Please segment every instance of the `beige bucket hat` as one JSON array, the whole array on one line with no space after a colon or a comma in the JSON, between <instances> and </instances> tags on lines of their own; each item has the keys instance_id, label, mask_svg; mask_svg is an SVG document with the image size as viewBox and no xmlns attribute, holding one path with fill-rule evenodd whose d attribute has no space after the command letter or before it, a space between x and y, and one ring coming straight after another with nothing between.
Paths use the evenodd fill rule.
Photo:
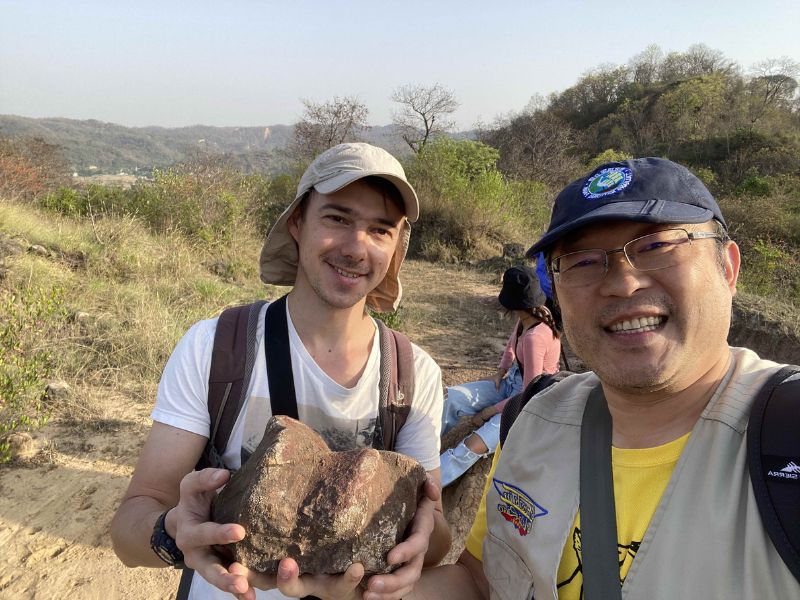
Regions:
<instances>
[{"instance_id":1,"label":"beige bucket hat","mask_svg":"<svg viewBox=\"0 0 800 600\"><path fill-rule=\"evenodd\" d=\"M402 297L402 286L399 280L399 271L406 254L410 237L410 222L415 222L419 214L418 198L413 188L408 182L401 164L385 150L365 143L345 143L330 148L318 156L307 169L300 180L295 198L278 219L269 232L261 252L260 261L260 277L264 283L279 285L294 285L298 261L298 251L296 243L288 231L287 222L301 200L312 188L323 194L331 194L360 179L371 176L381 177L394 185L403 199L406 215L397 249L383 281L366 296L367 305L370 309L380 312L391 312L396 310Z\"/></svg>"}]
</instances>

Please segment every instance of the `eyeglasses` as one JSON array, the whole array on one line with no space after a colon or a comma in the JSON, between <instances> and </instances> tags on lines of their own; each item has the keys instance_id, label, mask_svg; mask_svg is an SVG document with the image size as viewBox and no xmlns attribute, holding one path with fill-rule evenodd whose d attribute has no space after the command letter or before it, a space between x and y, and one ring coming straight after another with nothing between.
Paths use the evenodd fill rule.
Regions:
<instances>
[{"instance_id":1,"label":"eyeglasses","mask_svg":"<svg viewBox=\"0 0 800 600\"><path fill-rule=\"evenodd\" d=\"M551 268L557 282L564 287L578 287L597 283L603 279L608 271L608 257L613 254L622 252L630 266L640 271L652 271L672 267L682 262L689 254L692 240L707 239L726 241L726 236L711 232L688 232L683 229L666 229L628 241L623 247L611 250L595 249L582 250L561 255L551 260Z\"/></svg>"}]
</instances>

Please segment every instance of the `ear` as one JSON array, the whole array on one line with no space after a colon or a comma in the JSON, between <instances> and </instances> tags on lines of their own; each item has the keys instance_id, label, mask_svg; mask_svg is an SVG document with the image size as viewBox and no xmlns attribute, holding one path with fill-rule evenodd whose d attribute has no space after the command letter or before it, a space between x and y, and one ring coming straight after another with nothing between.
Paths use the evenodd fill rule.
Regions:
<instances>
[{"instance_id":1,"label":"ear","mask_svg":"<svg viewBox=\"0 0 800 600\"><path fill-rule=\"evenodd\" d=\"M300 207L298 206L287 219L287 229L292 237L296 243L300 243L299 242L300 229L302 225L302 217Z\"/></svg>"},{"instance_id":2,"label":"ear","mask_svg":"<svg viewBox=\"0 0 800 600\"><path fill-rule=\"evenodd\" d=\"M741 262L741 257L738 245L732 241L727 241L724 250L724 256L725 278L732 295L736 295L736 288Z\"/></svg>"}]
</instances>

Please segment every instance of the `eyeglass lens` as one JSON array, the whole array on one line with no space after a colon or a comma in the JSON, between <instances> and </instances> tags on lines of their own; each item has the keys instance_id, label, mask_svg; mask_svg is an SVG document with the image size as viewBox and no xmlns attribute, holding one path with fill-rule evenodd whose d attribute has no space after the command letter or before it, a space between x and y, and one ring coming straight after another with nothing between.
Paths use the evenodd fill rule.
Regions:
<instances>
[{"instance_id":1,"label":"eyeglass lens","mask_svg":"<svg viewBox=\"0 0 800 600\"><path fill-rule=\"evenodd\" d=\"M690 248L688 233L682 229L670 229L652 233L630 241L622 248L607 251L600 249L585 250L566 254L556 258L555 264L560 283L564 285L584 285L597 282L605 276L608 266L608 255L619 252L624 252L631 265L638 270L645 271L667 268L678 264L683 258L685 249Z\"/></svg>"}]
</instances>

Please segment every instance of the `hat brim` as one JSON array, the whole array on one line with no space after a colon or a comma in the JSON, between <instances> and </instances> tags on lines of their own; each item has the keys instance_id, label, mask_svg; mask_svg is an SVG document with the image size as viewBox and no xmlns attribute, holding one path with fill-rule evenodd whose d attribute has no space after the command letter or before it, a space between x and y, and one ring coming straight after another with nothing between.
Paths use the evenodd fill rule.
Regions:
<instances>
[{"instance_id":1,"label":"hat brim","mask_svg":"<svg viewBox=\"0 0 800 600\"><path fill-rule=\"evenodd\" d=\"M538 253L547 249L568 233L585 226L596 223L618 220L659 224L691 224L702 223L712 220L715 216L711 210L690 204L653 199L644 201L628 201L605 204L579 218L564 224L548 232L525 253L529 259L535 258Z\"/></svg>"},{"instance_id":2,"label":"hat brim","mask_svg":"<svg viewBox=\"0 0 800 600\"><path fill-rule=\"evenodd\" d=\"M300 202L302 197L298 197L286 208L271 228L263 245L260 256L260 278L265 283L277 285L294 285L299 257L296 243L288 229L288 221Z\"/></svg>"},{"instance_id":3,"label":"hat brim","mask_svg":"<svg viewBox=\"0 0 800 600\"><path fill-rule=\"evenodd\" d=\"M419 218L419 205L415 191L408 182L393 174L381 171L352 170L342 172L330 178L317 183L313 187L322 194L332 194L342 189L357 180L372 176L387 180L397 188L403 199L406 217L411 224ZM303 190L297 194L301 196L309 190Z\"/></svg>"}]
</instances>

